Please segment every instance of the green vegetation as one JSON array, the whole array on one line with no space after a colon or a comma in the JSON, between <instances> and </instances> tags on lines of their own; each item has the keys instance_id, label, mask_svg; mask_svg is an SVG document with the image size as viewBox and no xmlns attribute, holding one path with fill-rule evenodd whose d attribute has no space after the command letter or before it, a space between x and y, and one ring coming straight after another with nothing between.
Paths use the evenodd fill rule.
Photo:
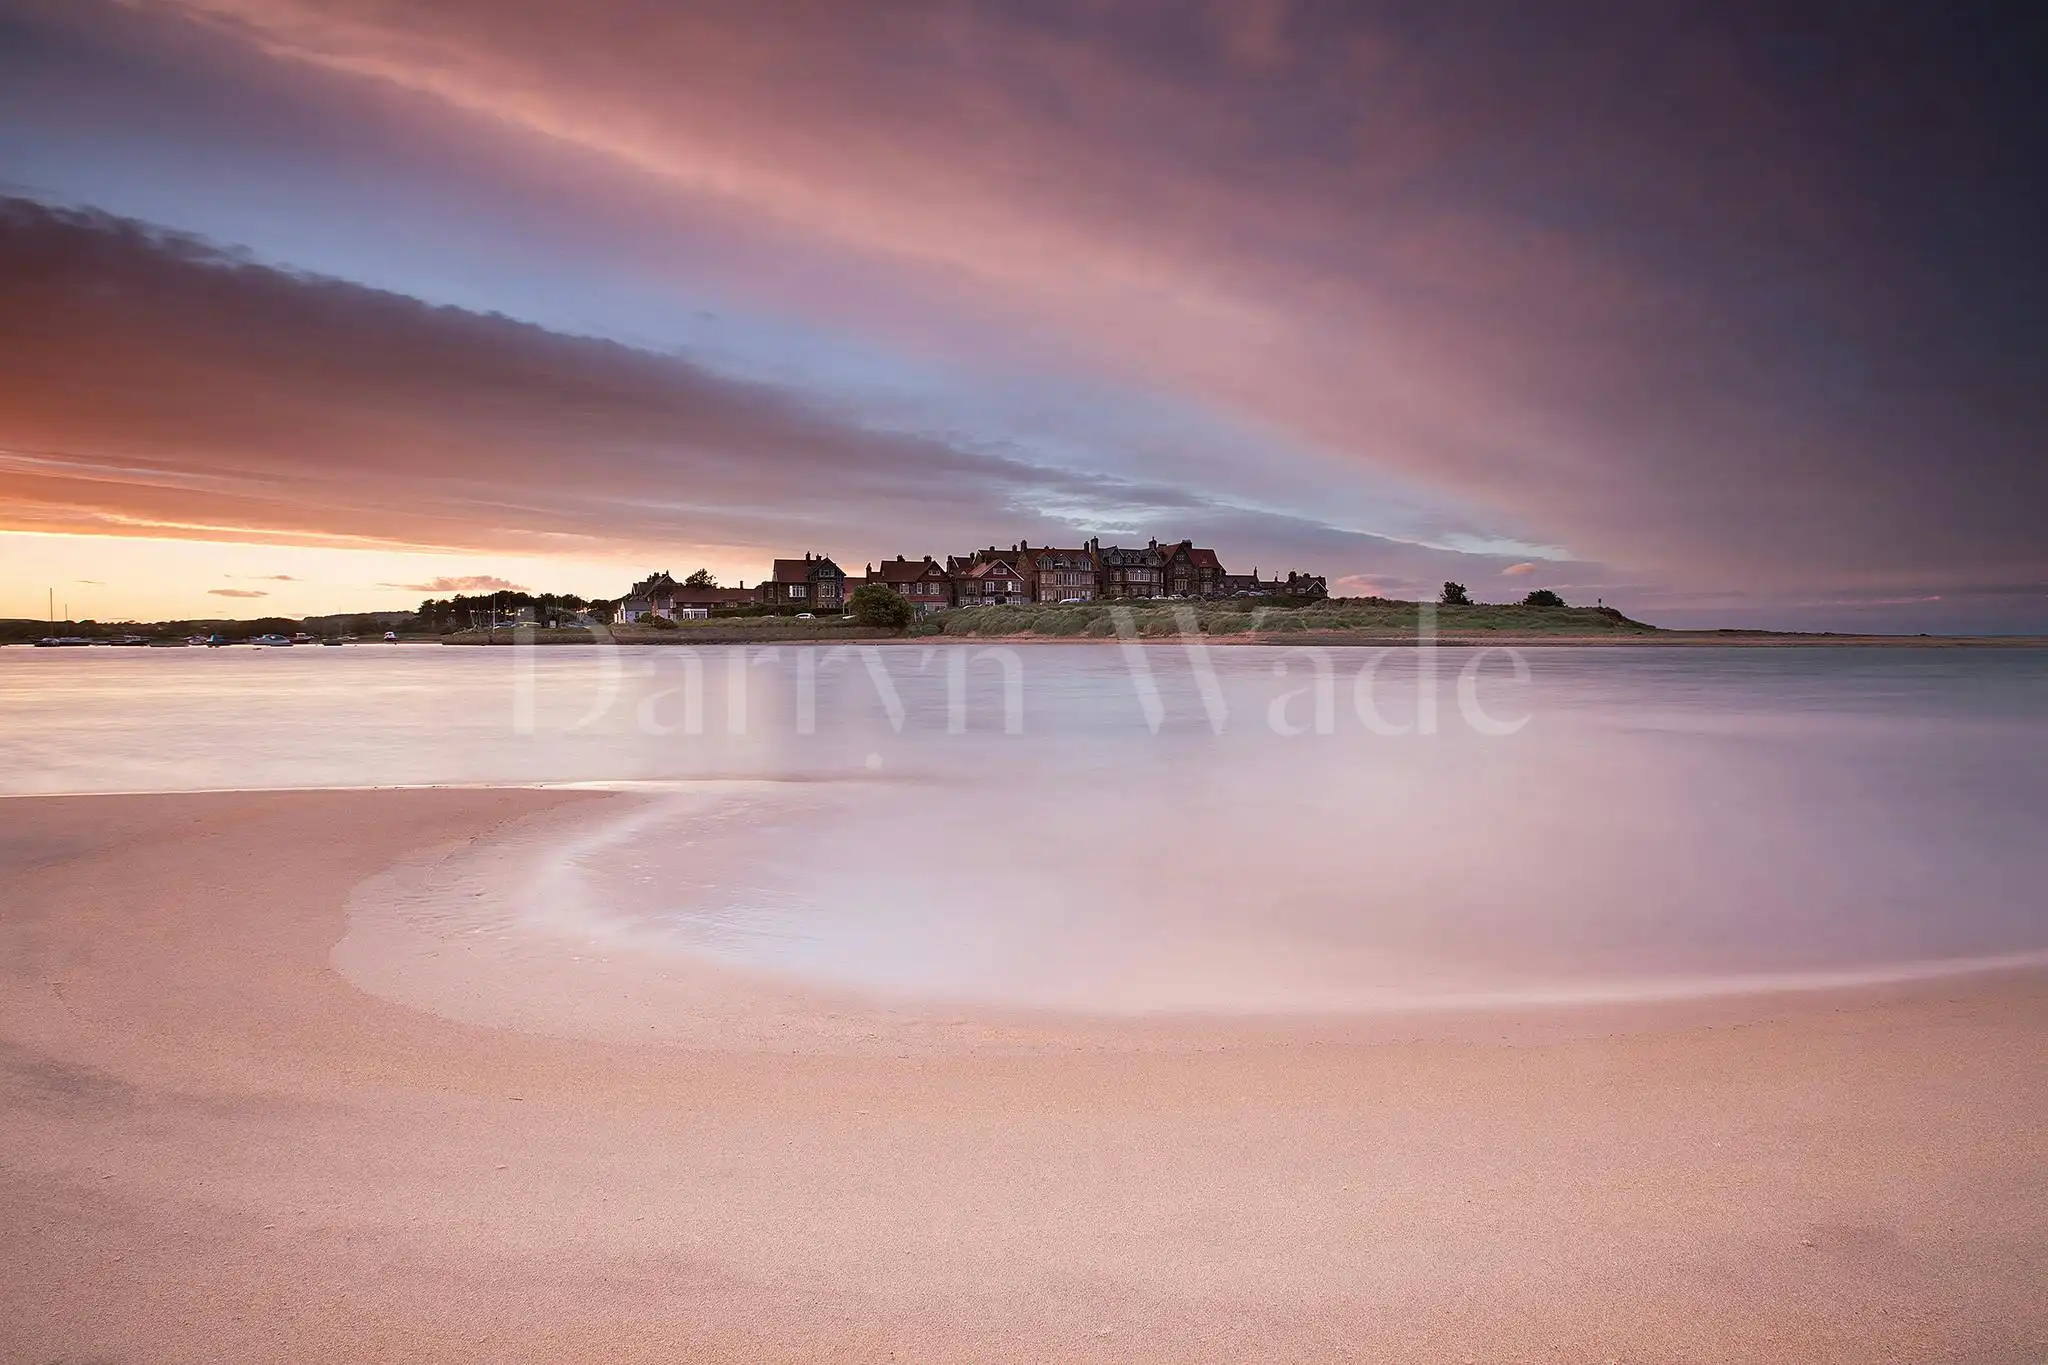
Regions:
<instances>
[{"instance_id":1,"label":"green vegetation","mask_svg":"<svg viewBox=\"0 0 2048 1365\"><path fill-rule=\"evenodd\" d=\"M688 575L683 581L683 586L695 589L704 589L715 588L719 586L716 577L704 568L699 568Z\"/></svg>"},{"instance_id":2,"label":"green vegetation","mask_svg":"<svg viewBox=\"0 0 2048 1365\"><path fill-rule=\"evenodd\" d=\"M911 625L915 613L909 601L882 583L866 583L855 589L848 600L848 609L858 623L866 627L902 630Z\"/></svg>"},{"instance_id":3,"label":"green vegetation","mask_svg":"<svg viewBox=\"0 0 2048 1365\"><path fill-rule=\"evenodd\" d=\"M1544 588L1532 591L1524 599L1521 605L1528 607L1563 607L1567 605L1560 595L1551 589Z\"/></svg>"},{"instance_id":4,"label":"green vegetation","mask_svg":"<svg viewBox=\"0 0 2048 1365\"><path fill-rule=\"evenodd\" d=\"M1444 581L1439 600L1442 605L1455 606L1466 606L1471 604L1467 588L1463 584L1451 581Z\"/></svg>"},{"instance_id":5,"label":"green vegetation","mask_svg":"<svg viewBox=\"0 0 2048 1365\"><path fill-rule=\"evenodd\" d=\"M1115 611L1127 611L1129 627L1140 638L1174 637L1189 625L1204 635L1310 642L1309 636L1414 637L1420 622L1418 603L1376 598L1313 601L1237 600L1209 602L1151 602L963 608L921 617L909 628L911 636L1028 636L1062 638L1111 638L1120 632ZM1600 637L1655 633L1655 628L1626 617L1614 609L1468 603L1435 607L1437 632L1448 637L1489 634Z\"/></svg>"},{"instance_id":6,"label":"green vegetation","mask_svg":"<svg viewBox=\"0 0 2048 1365\"><path fill-rule=\"evenodd\" d=\"M419 628L435 635L488 626L495 621L501 627L515 619L533 620L545 625L572 625L586 612L609 617L614 604L588 600L573 594L533 594L518 589L424 600L415 614Z\"/></svg>"},{"instance_id":7,"label":"green vegetation","mask_svg":"<svg viewBox=\"0 0 2048 1365\"><path fill-rule=\"evenodd\" d=\"M595 635L582 630L540 630L529 637L540 643L578 643L607 638L621 643L730 644L949 637L1101 640L1118 638L1118 612L1127 613L1128 628L1140 639L1172 638L1188 626L1211 639L1310 644L1415 639L1423 606L1413 602L1376 598L1319 600L1302 598L1172 602L1162 601L959 608L915 617L904 627L860 622L857 600L848 614L799 621L786 615L724 616L652 625L616 626ZM1611 609L1468 603L1461 606L1432 605L1439 635L1448 639L1484 637L1632 638L1666 634ZM486 632L476 630L446 637L449 643L489 643ZM910 604L880 585L862 585L886 593L907 614ZM499 630L494 641L510 644L513 632Z\"/></svg>"}]
</instances>

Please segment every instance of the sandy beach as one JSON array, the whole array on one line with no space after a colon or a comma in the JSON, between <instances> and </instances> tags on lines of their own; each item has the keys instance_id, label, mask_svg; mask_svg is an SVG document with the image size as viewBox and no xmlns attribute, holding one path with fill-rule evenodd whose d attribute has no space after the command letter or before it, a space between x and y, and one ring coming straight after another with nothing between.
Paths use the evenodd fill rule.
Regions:
<instances>
[{"instance_id":1,"label":"sandy beach","mask_svg":"<svg viewBox=\"0 0 2048 1365\"><path fill-rule=\"evenodd\" d=\"M958 1020L943 1041L887 1018L637 1037L518 1013L474 965L447 961L434 1008L360 950L366 884L608 795L507 789L13 799L0 806L0 1357L9 1360L682 1360L2041 1361L2048 1352L2048 974L2006 971L1875 989L1542 1020L1507 1017L1448 1025L1134 1021L1034 1031L1028 1020ZM594 968L557 979L586 1006L618 983ZM729 1019L756 1008L745 991L718 996Z\"/></svg>"}]
</instances>

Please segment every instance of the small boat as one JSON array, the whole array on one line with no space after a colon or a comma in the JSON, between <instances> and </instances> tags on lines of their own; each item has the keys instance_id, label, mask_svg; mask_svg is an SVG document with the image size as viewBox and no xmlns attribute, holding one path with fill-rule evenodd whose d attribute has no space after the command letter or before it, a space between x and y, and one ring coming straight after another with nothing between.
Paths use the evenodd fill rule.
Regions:
<instances>
[{"instance_id":1,"label":"small boat","mask_svg":"<svg viewBox=\"0 0 2048 1365\"><path fill-rule=\"evenodd\" d=\"M309 633L301 631L294 634L291 638L291 643L295 645L308 645L316 643L315 637Z\"/></svg>"},{"instance_id":2,"label":"small boat","mask_svg":"<svg viewBox=\"0 0 2048 1365\"><path fill-rule=\"evenodd\" d=\"M399 643L399 637L395 631L386 631L383 637L384 643Z\"/></svg>"},{"instance_id":3,"label":"small boat","mask_svg":"<svg viewBox=\"0 0 2048 1365\"><path fill-rule=\"evenodd\" d=\"M331 647L338 647L349 642L341 638L325 638L319 641L322 646Z\"/></svg>"},{"instance_id":4,"label":"small boat","mask_svg":"<svg viewBox=\"0 0 2048 1365\"><path fill-rule=\"evenodd\" d=\"M202 647L212 645L218 642L215 637L203 635L192 635L185 640L186 645L192 647Z\"/></svg>"},{"instance_id":5,"label":"small boat","mask_svg":"<svg viewBox=\"0 0 2048 1365\"><path fill-rule=\"evenodd\" d=\"M88 647L94 644L93 640L84 637L69 636L65 637L46 637L36 641L34 647L41 648L65 648Z\"/></svg>"},{"instance_id":6,"label":"small boat","mask_svg":"<svg viewBox=\"0 0 2048 1365\"><path fill-rule=\"evenodd\" d=\"M253 638L251 644L263 647L291 647L294 643L291 638L281 634L266 634Z\"/></svg>"}]
</instances>

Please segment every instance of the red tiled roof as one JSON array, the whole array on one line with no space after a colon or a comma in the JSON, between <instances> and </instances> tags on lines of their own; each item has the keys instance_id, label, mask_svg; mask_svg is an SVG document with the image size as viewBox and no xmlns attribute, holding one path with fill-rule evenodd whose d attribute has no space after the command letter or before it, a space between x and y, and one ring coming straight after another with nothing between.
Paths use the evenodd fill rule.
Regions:
<instances>
[{"instance_id":1,"label":"red tiled roof","mask_svg":"<svg viewBox=\"0 0 2048 1365\"><path fill-rule=\"evenodd\" d=\"M1190 561L1194 566L1213 568L1220 570L1221 566L1215 551L1208 549L1197 548L1190 546L1188 551Z\"/></svg>"},{"instance_id":2,"label":"red tiled roof","mask_svg":"<svg viewBox=\"0 0 2048 1365\"><path fill-rule=\"evenodd\" d=\"M867 580L888 583L902 583L918 581L935 573L943 573L936 564L928 559L922 560L883 560L879 566L868 571Z\"/></svg>"},{"instance_id":3,"label":"red tiled roof","mask_svg":"<svg viewBox=\"0 0 2048 1365\"><path fill-rule=\"evenodd\" d=\"M984 560L966 571L964 577L979 578L994 576L1021 578L1021 574L1004 561L998 560Z\"/></svg>"}]
</instances>

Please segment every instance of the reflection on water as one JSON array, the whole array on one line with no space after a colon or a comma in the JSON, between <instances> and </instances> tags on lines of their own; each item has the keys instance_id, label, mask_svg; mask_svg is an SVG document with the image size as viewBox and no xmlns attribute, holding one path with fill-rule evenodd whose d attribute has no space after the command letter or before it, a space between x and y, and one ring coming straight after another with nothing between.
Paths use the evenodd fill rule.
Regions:
<instances>
[{"instance_id":1,"label":"reflection on water","mask_svg":"<svg viewBox=\"0 0 2048 1365\"><path fill-rule=\"evenodd\" d=\"M1002 661L980 657L955 681L945 652L905 646L833 659L663 651L386 649L0 653L0 788L14 792L550 781L667 783L667 791L616 806L557 856L530 909L551 924L884 990L1097 1009L1314 1008L1756 973L1812 972L2048 949L2048 653L1944 650L1529 650L1526 681L1496 655L1458 692L1470 651L1441 650L1430 685L1413 650L1380 659L1362 710L1354 685L1371 652L1217 648L1206 673L1175 645L1145 650L1140 678L1115 646L1021 648L1020 734L1006 734Z\"/></svg>"}]
</instances>

